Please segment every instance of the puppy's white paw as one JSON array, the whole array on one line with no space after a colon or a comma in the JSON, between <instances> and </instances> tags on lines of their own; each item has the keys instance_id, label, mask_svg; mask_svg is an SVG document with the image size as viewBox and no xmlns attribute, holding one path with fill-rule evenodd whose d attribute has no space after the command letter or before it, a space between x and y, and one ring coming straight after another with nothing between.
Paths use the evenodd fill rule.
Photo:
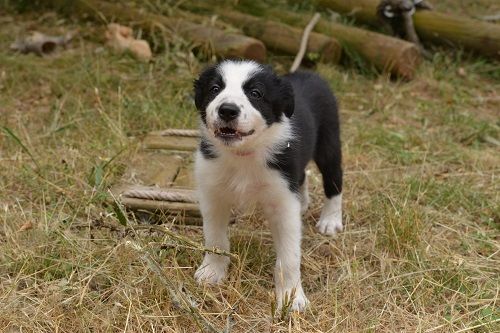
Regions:
<instances>
[{"instance_id":1,"label":"puppy's white paw","mask_svg":"<svg viewBox=\"0 0 500 333\"><path fill-rule=\"evenodd\" d=\"M294 311L303 312L306 308L309 303L309 301L306 297L303 291L301 290L299 294L295 296L295 297L292 304L291 310Z\"/></svg>"},{"instance_id":2,"label":"puppy's white paw","mask_svg":"<svg viewBox=\"0 0 500 333\"><path fill-rule=\"evenodd\" d=\"M343 231L342 218L342 194L337 194L339 195L334 196L329 199L326 199L321 215L320 219L316 226L319 232L326 235L332 236L339 232Z\"/></svg>"},{"instance_id":3,"label":"puppy's white paw","mask_svg":"<svg viewBox=\"0 0 500 333\"><path fill-rule=\"evenodd\" d=\"M342 215L341 212L337 212L333 214L329 214L325 216L322 215L319 221L316 225L317 228L320 233L331 236L335 235L337 232L341 232L343 229L342 219Z\"/></svg>"},{"instance_id":4,"label":"puppy's white paw","mask_svg":"<svg viewBox=\"0 0 500 333\"><path fill-rule=\"evenodd\" d=\"M309 301L305 295L302 289L303 288L299 288L295 290L291 289L288 290L283 293L279 293L277 301L278 309L281 311L283 304L284 299L288 298L292 295L294 296L290 309L291 311L295 311L302 312L305 310L309 303Z\"/></svg>"},{"instance_id":5,"label":"puppy's white paw","mask_svg":"<svg viewBox=\"0 0 500 333\"><path fill-rule=\"evenodd\" d=\"M227 274L227 268L229 263L227 258L223 258L209 259L205 257L204 261L195 273L194 277L199 284L219 284L226 278Z\"/></svg>"}]
</instances>

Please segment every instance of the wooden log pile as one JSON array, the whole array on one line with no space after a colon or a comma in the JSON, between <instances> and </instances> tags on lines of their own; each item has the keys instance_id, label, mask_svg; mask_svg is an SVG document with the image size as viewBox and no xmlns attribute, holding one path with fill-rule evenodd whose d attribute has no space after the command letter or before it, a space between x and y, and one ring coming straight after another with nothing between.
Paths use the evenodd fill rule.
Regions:
<instances>
[{"instance_id":1,"label":"wooden log pile","mask_svg":"<svg viewBox=\"0 0 500 333\"><path fill-rule=\"evenodd\" d=\"M90 18L96 20L112 21L115 19L121 22L131 22L136 26L140 26L143 30L150 31L156 29L168 29L169 34L176 34L195 44L210 50L217 56L226 57L240 57L260 61L264 61L266 57L266 49L264 45L260 40L240 34L234 33L229 33L215 27L208 27L181 19L151 13L142 11L117 3L113 3L97 0L47 0L48 4L57 9L72 15L77 15L84 18Z\"/></svg>"},{"instance_id":2,"label":"wooden log pile","mask_svg":"<svg viewBox=\"0 0 500 333\"><path fill-rule=\"evenodd\" d=\"M461 47L489 57L500 59L500 25L468 18L442 13L431 10L421 10L414 13L413 18L415 29L420 38L425 41L443 45ZM353 17L360 22L372 25L380 25L380 20L377 16L377 10L380 0L317 0L318 5Z\"/></svg>"},{"instance_id":3,"label":"wooden log pile","mask_svg":"<svg viewBox=\"0 0 500 333\"><path fill-rule=\"evenodd\" d=\"M116 20L137 26L147 31L165 30L164 33L176 34L221 58L246 58L264 62L266 55L266 48L288 54L294 54L298 52L303 29L310 16L289 11L282 11L270 8L260 13L260 17L248 15L223 6L218 2L211 1L203 2L186 1L179 4L185 11L174 8L169 16L153 13L119 3L96 0L46 0L52 7L84 17L107 22ZM326 63L337 63L341 56L358 56L378 70L400 77L411 79L422 60L421 48L417 45L400 39L363 29L321 19L310 36L307 45L307 53ZM422 41L457 46L491 57L500 59L500 25L441 13L430 10L417 10L413 16L414 28ZM314 0L318 8L327 8L354 18L359 22L379 26L383 23L377 15L377 10L380 0ZM241 30L241 32L229 31L220 26L203 24L208 15L216 15L221 20ZM349 52L341 52L344 47Z\"/></svg>"},{"instance_id":4,"label":"wooden log pile","mask_svg":"<svg viewBox=\"0 0 500 333\"><path fill-rule=\"evenodd\" d=\"M219 12L221 19L237 26L246 34L262 41L268 48L284 52L290 54L296 54L299 50L302 30L289 25L266 19L240 13L235 11L228 10L224 10ZM335 38L319 33L311 33L307 47L307 53L317 54L322 62L329 63L336 63L340 60L341 52L341 45Z\"/></svg>"},{"instance_id":5,"label":"wooden log pile","mask_svg":"<svg viewBox=\"0 0 500 333\"><path fill-rule=\"evenodd\" d=\"M417 46L403 40L382 34L338 23L331 22L321 18L313 30L321 35L332 38L349 52L343 52L343 56L353 55L358 56L381 72L390 73L396 76L408 79L413 78L415 71L423 59ZM288 47L280 47L281 52L296 53L296 47L301 29L309 22L309 15L303 15L289 11L285 11L269 8L261 12L263 16L259 18L237 12L228 8L219 9L214 11L215 6L210 3L199 3L185 2L180 5L184 10L208 13L218 16L222 20L241 28L244 32L262 40L269 49L276 49L276 44L285 42L279 40L284 30L293 30L292 36L284 39L293 40Z\"/></svg>"},{"instance_id":6,"label":"wooden log pile","mask_svg":"<svg viewBox=\"0 0 500 333\"><path fill-rule=\"evenodd\" d=\"M409 79L413 78L416 69L423 59L418 48L415 44L396 38L379 33L355 27L329 21L325 19L321 19L315 27L315 31L325 35L335 37L344 48L357 55L382 72L387 72L397 76ZM307 22L303 15L291 12L274 10L272 9L266 12L269 17L273 17L289 24L304 26Z\"/></svg>"}]
</instances>

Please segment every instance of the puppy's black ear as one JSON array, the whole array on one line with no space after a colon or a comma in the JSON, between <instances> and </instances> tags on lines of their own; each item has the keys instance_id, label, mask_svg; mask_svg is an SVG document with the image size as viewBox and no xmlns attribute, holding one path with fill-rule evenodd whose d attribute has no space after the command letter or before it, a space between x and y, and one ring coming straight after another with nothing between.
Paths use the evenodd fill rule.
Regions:
<instances>
[{"instance_id":1,"label":"puppy's black ear","mask_svg":"<svg viewBox=\"0 0 500 333\"><path fill-rule=\"evenodd\" d=\"M281 110L285 115L285 116L289 118L293 115L295 106L294 99L294 93L293 88L289 81L286 80L282 78L280 78L280 101L277 102L281 105Z\"/></svg>"},{"instance_id":2,"label":"puppy's black ear","mask_svg":"<svg viewBox=\"0 0 500 333\"><path fill-rule=\"evenodd\" d=\"M203 82L201 81L201 77L199 77L199 78L195 80L193 85L194 91L195 96L194 97L195 105L198 110L200 110L203 99Z\"/></svg>"},{"instance_id":3,"label":"puppy's black ear","mask_svg":"<svg viewBox=\"0 0 500 333\"><path fill-rule=\"evenodd\" d=\"M216 66L211 66L204 70L200 75L198 79L194 81L195 105L198 110L202 111L206 106L206 98L210 87L209 86L210 81L211 81L216 73Z\"/></svg>"}]
</instances>

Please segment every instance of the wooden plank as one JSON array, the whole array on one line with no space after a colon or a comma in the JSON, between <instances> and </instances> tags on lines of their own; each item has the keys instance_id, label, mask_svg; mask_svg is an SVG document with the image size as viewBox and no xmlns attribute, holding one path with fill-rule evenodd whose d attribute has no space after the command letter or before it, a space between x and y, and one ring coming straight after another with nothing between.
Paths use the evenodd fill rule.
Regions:
<instances>
[{"instance_id":1,"label":"wooden plank","mask_svg":"<svg viewBox=\"0 0 500 333\"><path fill-rule=\"evenodd\" d=\"M193 158L189 158L185 160L183 164L180 168L176 178L175 178L174 182L174 186L178 187L193 188L195 187L194 172L194 165L192 159Z\"/></svg>"},{"instance_id":2,"label":"wooden plank","mask_svg":"<svg viewBox=\"0 0 500 333\"><path fill-rule=\"evenodd\" d=\"M182 155L159 151L142 151L133 157L129 167L126 172L123 178L126 184L137 184L149 186L153 186L166 187L171 186L180 169L183 164L184 157Z\"/></svg>"},{"instance_id":3,"label":"wooden plank","mask_svg":"<svg viewBox=\"0 0 500 333\"><path fill-rule=\"evenodd\" d=\"M123 177L123 181L111 189L113 196L121 202L127 209L135 211L146 211L172 217L187 224L201 225L201 218L198 203L194 202L167 201L165 199L171 191L195 197L194 184L192 175L193 165L192 151L198 147L199 137L186 136L181 133L167 134L163 131L149 133L144 139L139 150L131 159L128 167ZM142 193L138 192L125 194L129 190L154 190L154 193ZM178 131L174 129L165 132ZM140 198L135 196L145 196Z\"/></svg>"},{"instance_id":4,"label":"wooden plank","mask_svg":"<svg viewBox=\"0 0 500 333\"><path fill-rule=\"evenodd\" d=\"M193 151L197 149L199 142L199 138L195 137L169 136L149 135L144 138L143 145L144 149L162 149L178 151Z\"/></svg>"},{"instance_id":5,"label":"wooden plank","mask_svg":"<svg viewBox=\"0 0 500 333\"><path fill-rule=\"evenodd\" d=\"M135 198L121 197L120 200L124 206L135 211L140 209L154 212L158 211L167 212L172 211L170 212L180 211L188 216L199 217L200 215L199 208L197 203L191 203L173 202L142 199Z\"/></svg>"}]
</instances>

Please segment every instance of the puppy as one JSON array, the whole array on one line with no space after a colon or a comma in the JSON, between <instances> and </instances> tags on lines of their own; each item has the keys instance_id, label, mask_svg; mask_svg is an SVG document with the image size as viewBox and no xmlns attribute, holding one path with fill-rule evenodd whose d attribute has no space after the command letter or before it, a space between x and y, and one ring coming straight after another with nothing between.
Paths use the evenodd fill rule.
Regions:
<instances>
[{"instance_id":1,"label":"puppy","mask_svg":"<svg viewBox=\"0 0 500 333\"><path fill-rule=\"evenodd\" d=\"M195 103L201 117L201 142L196 154L195 171L206 247L215 247L229 251L228 226L232 208L259 204L269 222L276 252L275 281L278 308L282 307L285 296L292 300L291 310L303 310L308 303L301 284L300 264L301 256L301 213L306 211L309 202L305 169L308 162L314 160L322 175L326 199L317 227L320 233L330 235L342 230L341 201L342 182L341 151L337 105L336 100L327 83L315 74L308 72L297 72L279 77L268 67L252 61L226 60L206 69L194 83ZM229 263L229 257L212 254L207 254L194 276L199 283L219 284L226 276Z\"/></svg>"}]
</instances>

